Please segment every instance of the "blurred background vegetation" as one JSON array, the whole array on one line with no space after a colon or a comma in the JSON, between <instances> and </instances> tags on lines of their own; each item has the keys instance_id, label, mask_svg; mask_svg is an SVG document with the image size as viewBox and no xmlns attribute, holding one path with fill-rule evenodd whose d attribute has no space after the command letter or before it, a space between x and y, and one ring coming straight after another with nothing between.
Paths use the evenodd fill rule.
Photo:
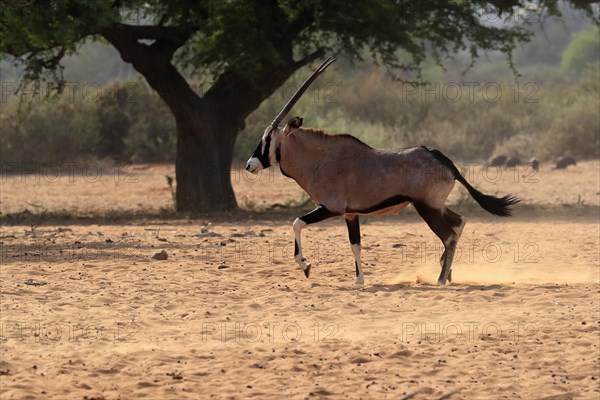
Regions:
<instances>
[{"instance_id":1,"label":"blurred background vegetation","mask_svg":"<svg viewBox=\"0 0 600 400\"><path fill-rule=\"evenodd\" d=\"M444 71L431 61L424 66L423 79L429 82L426 86L414 87L405 82L416 78L408 74L392 76L391 72L376 66L366 55L364 62L355 65L340 59L310 90L291 113L305 117L305 126L323 128L330 132L351 133L374 147L396 148L424 145L437 147L457 161L482 161L498 154L516 155L523 158L536 157L544 162L566 154L584 159L600 157L600 36L597 25L565 15L562 20L550 18L537 28L534 39L515 52L514 60L521 76L514 76L502 54L489 54L463 74L470 62L468 54L457 54ZM79 50L78 54L65 60L65 77L69 83L59 99L30 98L19 104L17 96L11 95L20 73L5 60L0 63L2 98L0 113L0 156L4 162L62 163L95 159L108 159L127 162L174 162L176 154L176 129L173 116L160 98L130 66L122 62L114 48L98 43L85 43ZM235 159L247 160L264 129L308 72L304 68L246 119L246 126L236 140ZM190 79L198 93L202 94L205 83Z\"/></svg>"}]
</instances>

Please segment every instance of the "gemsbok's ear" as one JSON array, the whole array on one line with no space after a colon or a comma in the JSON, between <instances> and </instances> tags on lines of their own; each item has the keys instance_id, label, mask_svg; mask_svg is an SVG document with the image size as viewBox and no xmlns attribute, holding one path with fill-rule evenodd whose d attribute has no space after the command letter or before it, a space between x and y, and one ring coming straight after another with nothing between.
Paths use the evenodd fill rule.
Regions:
<instances>
[{"instance_id":1,"label":"gemsbok's ear","mask_svg":"<svg viewBox=\"0 0 600 400\"><path fill-rule=\"evenodd\" d=\"M303 118L299 117L295 117L291 119L290 119L287 124L290 128L297 129L301 127L303 122Z\"/></svg>"}]
</instances>

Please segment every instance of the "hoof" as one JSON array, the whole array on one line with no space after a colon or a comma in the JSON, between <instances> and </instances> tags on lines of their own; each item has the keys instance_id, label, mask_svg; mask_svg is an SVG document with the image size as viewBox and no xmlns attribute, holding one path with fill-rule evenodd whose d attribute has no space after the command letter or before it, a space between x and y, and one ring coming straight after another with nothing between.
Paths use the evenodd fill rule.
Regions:
<instances>
[{"instance_id":1,"label":"hoof","mask_svg":"<svg viewBox=\"0 0 600 400\"><path fill-rule=\"evenodd\" d=\"M437 282L437 286L438 285L442 286L446 284L445 283L443 280L438 280Z\"/></svg>"},{"instance_id":2,"label":"hoof","mask_svg":"<svg viewBox=\"0 0 600 400\"><path fill-rule=\"evenodd\" d=\"M309 278L311 268L311 264L307 264L306 269L303 270L304 273L306 278Z\"/></svg>"},{"instance_id":3,"label":"hoof","mask_svg":"<svg viewBox=\"0 0 600 400\"><path fill-rule=\"evenodd\" d=\"M360 277L360 278L357 277L355 281L355 284L358 285L364 285L364 277Z\"/></svg>"}]
</instances>

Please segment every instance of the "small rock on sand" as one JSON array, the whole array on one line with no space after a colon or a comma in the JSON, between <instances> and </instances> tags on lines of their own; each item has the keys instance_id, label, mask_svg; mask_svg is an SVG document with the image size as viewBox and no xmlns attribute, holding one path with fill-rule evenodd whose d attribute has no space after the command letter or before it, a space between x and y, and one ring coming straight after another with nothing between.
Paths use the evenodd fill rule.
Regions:
<instances>
[{"instance_id":1,"label":"small rock on sand","mask_svg":"<svg viewBox=\"0 0 600 400\"><path fill-rule=\"evenodd\" d=\"M153 259L160 260L166 260L168 259L168 255L166 251L164 250L160 251L162 252L155 253L152 257Z\"/></svg>"},{"instance_id":2,"label":"small rock on sand","mask_svg":"<svg viewBox=\"0 0 600 400\"><path fill-rule=\"evenodd\" d=\"M24 284L32 286L42 286L47 285L47 282L43 281L38 281L31 279L29 279L25 281Z\"/></svg>"}]
</instances>

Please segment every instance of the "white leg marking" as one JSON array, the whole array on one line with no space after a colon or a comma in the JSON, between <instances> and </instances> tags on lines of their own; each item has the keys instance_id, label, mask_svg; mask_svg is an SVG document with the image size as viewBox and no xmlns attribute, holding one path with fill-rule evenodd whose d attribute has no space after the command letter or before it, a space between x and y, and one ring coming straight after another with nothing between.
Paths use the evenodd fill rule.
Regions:
<instances>
[{"instance_id":1,"label":"white leg marking","mask_svg":"<svg viewBox=\"0 0 600 400\"><path fill-rule=\"evenodd\" d=\"M295 235L295 244L297 247L297 252L295 255L295 259L303 271L307 271L311 267L310 263L307 263L305 258L302 256L301 237L301 232L302 228L308 224L299 218L296 218L293 224L293 228Z\"/></svg>"},{"instance_id":2,"label":"white leg marking","mask_svg":"<svg viewBox=\"0 0 600 400\"><path fill-rule=\"evenodd\" d=\"M360 285L364 284L364 278L361 261L361 248L360 244L351 244L351 248L355 259L356 275L355 285L356 284L360 284Z\"/></svg>"}]
</instances>

